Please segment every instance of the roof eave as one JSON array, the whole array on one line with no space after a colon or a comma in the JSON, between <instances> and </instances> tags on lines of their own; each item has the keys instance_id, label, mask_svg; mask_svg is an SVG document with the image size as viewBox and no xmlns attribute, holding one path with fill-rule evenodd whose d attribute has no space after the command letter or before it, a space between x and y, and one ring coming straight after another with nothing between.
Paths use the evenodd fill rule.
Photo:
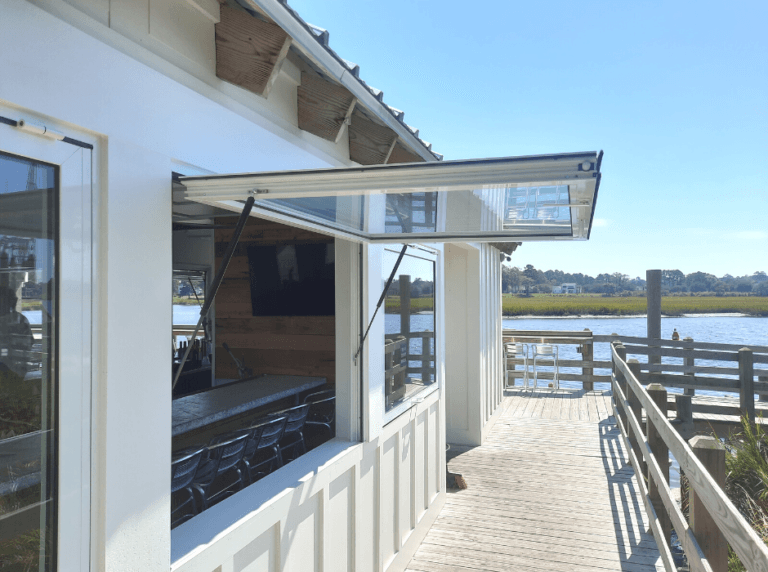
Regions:
<instances>
[{"instance_id":1,"label":"roof eave","mask_svg":"<svg viewBox=\"0 0 768 572\"><path fill-rule=\"evenodd\" d=\"M313 61L318 66L352 93L356 98L415 152L426 161L437 161L438 157L402 122L398 120L386 104L373 95L365 83L351 72L340 57L327 46L320 42L307 24L284 3L279 0L243 0L264 12L292 38L294 46Z\"/></svg>"}]
</instances>

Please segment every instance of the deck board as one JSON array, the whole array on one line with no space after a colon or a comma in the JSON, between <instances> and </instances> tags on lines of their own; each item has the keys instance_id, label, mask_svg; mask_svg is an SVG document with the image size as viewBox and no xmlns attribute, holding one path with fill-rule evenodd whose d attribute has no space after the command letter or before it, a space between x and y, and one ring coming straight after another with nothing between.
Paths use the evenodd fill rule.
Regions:
<instances>
[{"instance_id":1,"label":"deck board","mask_svg":"<svg viewBox=\"0 0 768 572\"><path fill-rule=\"evenodd\" d=\"M641 501L633 468L627 464L626 455L614 420L610 415L609 395L600 391L542 389L533 390L511 389L505 392L504 410L482 446L473 448L452 447L448 470L462 474L469 486L467 490L449 491L445 506L407 567L410 572L550 571L602 571L653 572L664 569Z\"/></svg>"}]
</instances>

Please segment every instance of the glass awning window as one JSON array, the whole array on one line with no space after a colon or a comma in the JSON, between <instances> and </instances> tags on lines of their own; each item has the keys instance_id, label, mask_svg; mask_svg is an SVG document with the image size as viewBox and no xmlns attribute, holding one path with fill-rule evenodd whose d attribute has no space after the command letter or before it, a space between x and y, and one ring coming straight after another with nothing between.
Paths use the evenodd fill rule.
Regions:
<instances>
[{"instance_id":1,"label":"glass awning window","mask_svg":"<svg viewBox=\"0 0 768 572\"><path fill-rule=\"evenodd\" d=\"M369 242L484 242L518 242L540 240L586 240L589 236L599 184L602 153L591 152L541 156L356 167L332 169L192 177L182 177L186 199L238 212L250 195L256 199L251 215L267 218L348 239Z\"/></svg>"}]
</instances>

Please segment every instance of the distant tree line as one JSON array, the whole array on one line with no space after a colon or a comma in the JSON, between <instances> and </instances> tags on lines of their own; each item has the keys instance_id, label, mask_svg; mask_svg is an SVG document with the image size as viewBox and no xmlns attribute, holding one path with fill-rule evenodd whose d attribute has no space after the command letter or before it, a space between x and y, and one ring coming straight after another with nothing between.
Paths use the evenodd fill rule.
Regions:
<instances>
[{"instance_id":1,"label":"distant tree line","mask_svg":"<svg viewBox=\"0 0 768 572\"><path fill-rule=\"evenodd\" d=\"M614 294L628 293L645 290L646 282L641 276L633 278L620 272L599 274L595 277L580 273L568 273L558 270L540 270L529 264L524 268L503 266L502 287L504 293L551 293L554 287L567 283L575 283L585 293ZM733 276L729 274L719 277L703 272L694 272L686 275L679 270L662 270L662 289L664 293L673 294L710 292L719 295L725 295L729 293L750 294L761 296L768 296L768 275L763 271L758 271L751 275Z\"/></svg>"},{"instance_id":2,"label":"distant tree line","mask_svg":"<svg viewBox=\"0 0 768 572\"><path fill-rule=\"evenodd\" d=\"M419 278L417 278L411 282L410 291L411 298L417 298L430 297L434 296L434 285L433 281L426 281ZM388 296L400 296L400 289L399 280L395 277L388 291Z\"/></svg>"}]
</instances>

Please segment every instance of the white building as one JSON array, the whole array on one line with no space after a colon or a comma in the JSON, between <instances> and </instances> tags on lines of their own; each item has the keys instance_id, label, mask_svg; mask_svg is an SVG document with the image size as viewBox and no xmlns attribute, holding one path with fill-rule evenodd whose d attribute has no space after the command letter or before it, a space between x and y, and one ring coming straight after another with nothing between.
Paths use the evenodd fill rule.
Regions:
<instances>
[{"instance_id":1,"label":"white building","mask_svg":"<svg viewBox=\"0 0 768 572\"><path fill-rule=\"evenodd\" d=\"M581 287L574 283L564 283L560 286L553 287L553 294L577 294L581 292Z\"/></svg>"},{"instance_id":2,"label":"white building","mask_svg":"<svg viewBox=\"0 0 768 572\"><path fill-rule=\"evenodd\" d=\"M0 236L35 239L36 257L10 252L9 265L0 269L4 292L17 292L35 276L39 299L17 300L2 311L31 321L30 347L5 349L27 353L25 374L3 372L0 401L14 406L15 424L1 427L0 467L0 546L34 546L32 570L187 571L294 570L403 570L445 499L445 443L480 444L498 415L502 398L500 252L486 242L588 239L599 181L600 155L588 153L483 161L443 162L378 92L359 80L359 70L329 49L327 32L311 27L279 0L244 0L221 5L213 0L2 0L0 25ZM215 385L239 376L222 342L257 375L322 377L329 381L337 400L335 437L173 529L170 524L174 410L170 343L174 270L211 285L223 259L232 229L249 197L256 202L211 314L209 338L214 345L208 381ZM322 245L332 269L332 313L312 318L256 313L252 280L261 245L275 248L283 266L307 245ZM421 373L408 373L407 389L394 397L386 375L385 336L393 333L383 311L372 317L402 243L411 244L398 274L433 283L422 316L432 315L432 331L421 335ZM558 188L556 207L548 208L545 189ZM352 359L370 322L370 331L357 359ZM282 283L302 281L288 272Z\"/></svg>"}]
</instances>

